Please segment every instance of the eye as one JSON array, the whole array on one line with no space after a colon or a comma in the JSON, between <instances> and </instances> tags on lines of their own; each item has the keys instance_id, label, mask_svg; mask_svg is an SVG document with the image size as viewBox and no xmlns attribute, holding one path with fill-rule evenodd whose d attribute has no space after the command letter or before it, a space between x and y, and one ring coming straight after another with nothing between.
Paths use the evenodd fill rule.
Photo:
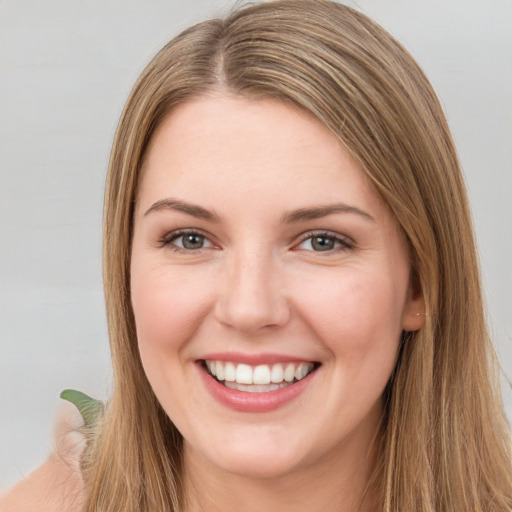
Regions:
<instances>
[{"instance_id":1,"label":"eye","mask_svg":"<svg viewBox=\"0 0 512 512\"><path fill-rule=\"evenodd\" d=\"M319 252L323 252L334 251L353 248L353 244L349 239L330 233L315 233L306 235L301 242L296 248L298 249Z\"/></svg>"},{"instance_id":2,"label":"eye","mask_svg":"<svg viewBox=\"0 0 512 512\"><path fill-rule=\"evenodd\" d=\"M191 230L184 230L170 233L161 239L161 244L170 248L178 252L182 252L197 251L202 249L214 247L214 245L204 234Z\"/></svg>"}]
</instances>

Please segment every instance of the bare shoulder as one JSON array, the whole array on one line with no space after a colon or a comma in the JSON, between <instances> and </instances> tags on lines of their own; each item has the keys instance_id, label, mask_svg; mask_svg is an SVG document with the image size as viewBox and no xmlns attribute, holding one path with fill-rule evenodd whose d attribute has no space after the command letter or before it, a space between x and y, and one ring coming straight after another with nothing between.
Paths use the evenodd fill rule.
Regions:
<instances>
[{"instance_id":1,"label":"bare shoulder","mask_svg":"<svg viewBox=\"0 0 512 512\"><path fill-rule=\"evenodd\" d=\"M44 463L4 494L0 496L0 512L81 512L83 508L83 482L80 467L80 457L85 445L85 439L77 429L81 422L80 416L71 404L64 404L59 412L55 427L55 450Z\"/></svg>"},{"instance_id":2,"label":"bare shoulder","mask_svg":"<svg viewBox=\"0 0 512 512\"><path fill-rule=\"evenodd\" d=\"M42 465L30 474L0 498L0 512L32 512L36 511L43 512L81 512L83 508L83 483L79 472L56 454L52 454Z\"/></svg>"}]
</instances>

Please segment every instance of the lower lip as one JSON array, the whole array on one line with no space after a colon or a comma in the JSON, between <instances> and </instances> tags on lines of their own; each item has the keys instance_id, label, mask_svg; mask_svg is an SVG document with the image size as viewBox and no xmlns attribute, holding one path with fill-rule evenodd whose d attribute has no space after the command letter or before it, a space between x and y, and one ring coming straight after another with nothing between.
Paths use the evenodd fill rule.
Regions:
<instances>
[{"instance_id":1,"label":"lower lip","mask_svg":"<svg viewBox=\"0 0 512 512\"><path fill-rule=\"evenodd\" d=\"M284 406L302 394L311 382L316 371L314 371L299 381L295 383L276 390L259 393L246 392L232 389L225 386L209 375L202 365L198 364L200 373L207 389L219 403L235 411L240 412L260 413L273 411Z\"/></svg>"}]
</instances>

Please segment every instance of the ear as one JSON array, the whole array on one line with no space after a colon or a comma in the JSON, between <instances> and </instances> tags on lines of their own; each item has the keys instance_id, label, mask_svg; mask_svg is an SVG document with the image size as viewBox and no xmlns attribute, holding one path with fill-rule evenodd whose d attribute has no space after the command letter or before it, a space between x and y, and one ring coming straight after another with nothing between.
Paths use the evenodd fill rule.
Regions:
<instances>
[{"instance_id":1,"label":"ear","mask_svg":"<svg viewBox=\"0 0 512 512\"><path fill-rule=\"evenodd\" d=\"M416 331L420 329L424 326L427 314L426 315L424 297L421 288L418 286L411 285L409 287L408 294L404 308L402 320L402 329L409 332Z\"/></svg>"}]
</instances>

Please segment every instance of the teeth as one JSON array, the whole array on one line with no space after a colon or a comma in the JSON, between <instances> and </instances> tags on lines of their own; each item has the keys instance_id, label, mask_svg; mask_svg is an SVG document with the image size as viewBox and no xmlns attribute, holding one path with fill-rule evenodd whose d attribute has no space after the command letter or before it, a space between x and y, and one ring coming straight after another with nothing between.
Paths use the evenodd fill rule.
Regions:
<instances>
[{"instance_id":1,"label":"teeth","mask_svg":"<svg viewBox=\"0 0 512 512\"><path fill-rule=\"evenodd\" d=\"M244 384L253 384L253 371L250 365L243 364L239 364L236 369L236 377L235 379L237 383Z\"/></svg>"},{"instance_id":2,"label":"teeth","mask_svg":"<svg viewBox=\"0 0 512 512\"><path fill-rule=\"evenodd\" d=\"M301 365L296 369L295 374L295 379L300 380L306 376L308 372L306 365Z\"/></svg>"},{"instance_id":3,"label":"teeth","mask_svg":"<svg viewBox=\"0 0 512 512\"><path fill-rule=\"evenodd\" d=\"M295 381L301 380L311 372L314 367L314 363L292 363L268 365L260 365L253 367L246 364L238 364L231 362L206 360L205 363L208 372L220 381L224 381L225 385L231 388L256 392L269 391L283 387ZM251 389L244 389L249 385Z\"/></svg>"},{"instance_id":4,"label":"teeth","mask_svg":"<svg viewBox=\"0 0 512 512\"><path fill-rule=\"evenodd\" d=\"M225 381L229 382L233 382L236 381L236 368L234 364L229 362L225 364L224 371L224 375Z\"/></svg>"},{"instance_id":5,"label":"teeth","mask_svg":"<svg viewBox=\"0 0 512 512\"><path fill-rule=\"evenodd\" d=\"M239 384L235 382L225 382L225 386L229 388L241 391L257 393L266 392L276 390L289 385L288 383L284 382L284 383L264 385L249 385Z\"/></svg>"},{"instance_id":6,"label":"teeth","mask_svg":"<svg viewBox=\"0 0 512 512\"><path fill-rule=\"evenodd\" d=\"M271 382L274 383L280 383L284 380L284 375L283 368L281 364L275 364L272 366L271 375Z\"/></svg>"},{"instance_id":7,"label":"teeth","mask_svg":"<svg viewBox=\"0 0 512 512\"><path fill-rule=\"evenodd\" d=\"M218 380L224 380L225 377L224 372L224 366L221 361L217 361L215 364L216 371L215 374ZM296 370L299 371L299 369Z\"/></svg>"},{"instance_id":8,"label":"teeth","mask_svg":"<svg viewBox=\"0 0 512 512\"><path fill-rule=\"evenodd\" d=\"M288 381L286 382L291 382L294 380L295 374L295 366L292 364L288 364L285 370L284 371L284 380Z\"/></svg>"},{"instance_id":9,"label":"teeth","mask_svg":"<svg viewBox=\"0 0 512 512\"><path fill-rule=\"evenodd\" d=\"M252 384L270 384L271 380L271 373L270 369L268 365L260 365L254 368L252 380L253 380Z\"/></svg>"}]
</instances>

